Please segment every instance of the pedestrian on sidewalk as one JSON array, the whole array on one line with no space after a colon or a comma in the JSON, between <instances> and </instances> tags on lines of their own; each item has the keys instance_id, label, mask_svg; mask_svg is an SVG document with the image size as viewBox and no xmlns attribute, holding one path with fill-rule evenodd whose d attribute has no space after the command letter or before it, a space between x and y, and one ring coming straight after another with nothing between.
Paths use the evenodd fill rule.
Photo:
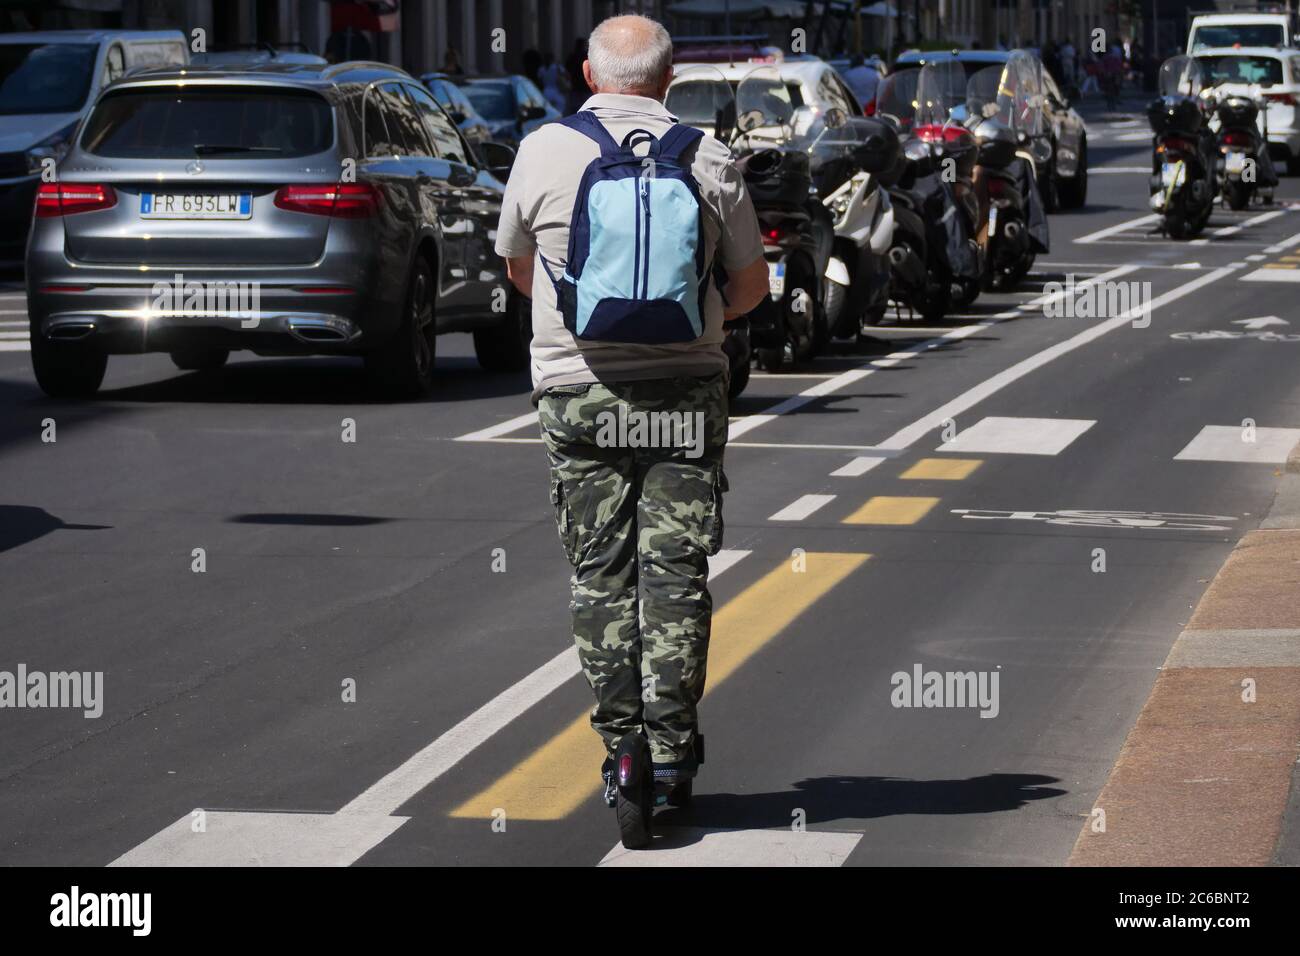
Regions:
<instances>
[{"instance_id":1,"label":"pedestrian on sidewalk","mask_svg":"<svg viewBox=\"0 0 1300 956\"><path fill-rule=\"evenodd\" d=\"M724 317L748 312L769 293L768 272L755 210L727 145L678 122L662 104L673 75L671 38L661 24L639 15L608 18L593 31L581 74L591 94L576 115L538 129L522 142L505 192L496 245L516 289L532 299L532 392L550 465L550 493L563 548L572 566L572 631L583 670L597 700L590 719L611 758L624 736L645 734L656 783L689 781L697 769L697 704L704 689L712 607L707 584L708 560L722 540L723 453L728 431L728 361L722 349ZM606 425L663 420L699 423L693 445L654 443ZM731 275L721 290L711 279L715 262ZM575 210L582 182L598 176ZM683 184L688 173L694 183L697 205ZM608 800L613 763L603 766ZM627 166L604 174L612 159Z\"/></svg>"}]
</instances>

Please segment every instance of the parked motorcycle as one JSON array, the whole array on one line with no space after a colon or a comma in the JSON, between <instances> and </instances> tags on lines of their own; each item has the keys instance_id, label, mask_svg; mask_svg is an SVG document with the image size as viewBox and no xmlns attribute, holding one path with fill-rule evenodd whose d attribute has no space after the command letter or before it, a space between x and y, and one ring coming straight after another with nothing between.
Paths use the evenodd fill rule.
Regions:
<instances>
[{"instance_id":1,"label":"parked motorcycle","mask_svg":"<svg viewBox=\"0 0 1300 956\"><path fill-rule=\"evenodd\" d=\"M858 338L868 327L879 324L887 312L890 289L889 251L895 230L894 210L888 193L880 184L879 173L896 165L900 147L896 131L885 121L845 116L835 109L815 116L805 137L813 133L810 150L814 187L833 217L835 239L825 275L826 330L831 338Z\"/></svg>"},{"instance_id":2,"label":"parked motorcycle","mask_svg":"<svg viewBox=\"0 0 1300 956\"><path fill-rule=\"evenodd\" d=\"M1213 105L1212 129L1216 129L1216 174L1221 195L1228 206L1234 210L1245 209L1256 195L1266 204L1271 203L1278 180L1268 152L1267 102L1255 86L1249 85L1243 90L1236 84L1225 84L1213 88L1208 99Z\"/></svg>"},{"instance_id":3,"label":"parked motorcycle","mask_svg":"<svg viewBox=\"0 0 1300 956\"><path fill-rule=\"evenodd\" d=\"M972 228L969 198L958 199L953 176L964 167L965 151L974 147L968 133L950 124L944 76L932 62L920 68L895 71L882 81L877 98L877 115L892 123L904 142L898 164L880 175L894 205L895 225L894 242L890 250L892 297L932 322L947 314L956 288L959 296L980 278L981 266Z\"/></svg>"},{"instance_id":4,"label":"parked motorcycle","mask_svg":"<svg viewBox=\"0 0 1300 956\"><path fill-rule=\"evenodd\" d=\"M719 71L711 67L691 67L678 75L670 86L666 98L666 107L683 121L697 127L722 142L730 143L735 134L736 118L735 100L732 88ZM729 396L734 399L744 391L750 379L753 352L751 340L751 315L744 315L724 321L723 351L727 355L730 372ZM716 287L721 290L727 286L727 273L720 265L715 265L713 274Z\"/></svg>"},{"instance_id":5,"label":"parked motorcycle","mask_svg":"<svg viewBox=\"0 0 1300 956\"><path fill-rule=\"evenodd\" d=\"M1163 231L1171 238L1182 239L1196 236L1209 220L1217 191L1215 173L1216 141L1209 129L1201 65L1194 57L1179 55L1166 60L1160 68L1158 87L1160 96L1148 106L1148 119L1154 134L1153 169L1151 180L1150 208L1162 214Z\"/></svg>"},{"instance_id":6,"label":"parked motorcycle","mask_svg":"<svg viewBox=\"0 0 1300 956\"><path fill-rule=\"evenodd\" d=\"M825 278L834 245L835 225L830 212L813 191L811 155L808 146L794 128L795 108L787 88L774 67L760 67L743 78L735 90L737 132L731 144L759 220L769 267L770 299L750 313L750 334L757 362L765 371L776 371L810 358L828 336L825 311Z\"/></svg>"},{"instance_id":7,"label":"parked motorcycle","mask_svg":"<svg viewBox=\"0 0 1300 956\"><path fill-rule=\"evenodd\" d=\"M1028 274L1038 256L1051 250L1046 209L1040 192L1038 170L1045 156L1050 159L1051 144L1046 135L1036 60L1016 50L1004 64L995 64L973 73L966 86L965 121L973 133L978 149L973 182L982 216L977 238L984 255L983 286L996 290L1014 287Z\"/></svg>"}]
</instances>

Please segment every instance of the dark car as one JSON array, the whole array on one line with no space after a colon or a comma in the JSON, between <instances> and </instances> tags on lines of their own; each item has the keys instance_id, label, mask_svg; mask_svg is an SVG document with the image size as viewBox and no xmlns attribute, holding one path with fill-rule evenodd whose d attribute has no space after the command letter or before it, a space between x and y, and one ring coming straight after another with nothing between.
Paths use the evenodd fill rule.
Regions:
<instances>
[{"instance_id":1,"label":"dark car","mask_svg":"<svg viewBox=\"0 0 1300 956\"><path fill-rule=\"evenodd\" d=\"M475 146L493 139L492 129L479 113L465 93L447 74L437 73L422 74L420 79L455 123L465 138Z\"/></svg>"},{"instance_id":2,"label":"dark car","mask_svg":"<svg viewBox=\"0 0 1300 956\"><path fill-rule=\"evenodd\" d=\"M1087 201L1087 131L1083 119L1070 105L1051 75L1035 55L1044 96L1045 127L1049 138L1043 145L1043 160L1038 167L1039 183L1044 202L1050 212L1058 208L1081 208ZM902 54L893 66L891 72L920 66L924 62L932 62L938 59L956 59L962 66L968 79L976 73L992 65L1005 64L1013 51L989 50L962 50L949 53L912 51Z\"/></svg>"},{"instance_id":3,"label":"dark car","mask_svg":"<svg viewBox=\"0 0 1300 956\"><path fill-rule=\"evenodd\" d=\"M213 370L238 348L264 355L337 354L361 356L376 385L386 394L415 397L432 383L436 334L472 330L480 364L490 369L523 369L531 324L491 245L502 202L504 169L482 166L425 87L401 70L376 62L330 65L264 65L233 71L218 67L150 70L123 80L100 95L52 182L40 184L26 266L32 359L38 383L51 395L87 395L99 388L109 354L167 351L180 369Z\"/></svg>"},{"instance_id":4,"label":"dark car","mask_svg":"<svg viewBox=\"0 0 1300 956\"><path fill-rule=\"evenodd\" d=\"M494 140L515 147L529 133L543 125L561 118L561 113L552 106L534 84L525 77L517 75L510 76L454 78L477 111L489 125Z\"/></svg>"}]
</instances>

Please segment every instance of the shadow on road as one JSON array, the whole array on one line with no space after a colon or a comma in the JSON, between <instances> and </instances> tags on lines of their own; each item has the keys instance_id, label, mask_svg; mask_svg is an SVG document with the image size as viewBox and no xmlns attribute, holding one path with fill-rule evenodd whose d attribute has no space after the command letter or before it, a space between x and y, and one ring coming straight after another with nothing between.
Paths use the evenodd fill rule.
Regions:
<instances>
[{"instance_id":1,"label":"shadow on road","mask_svg":"<svg viewBox=\"0 0 1300 956\"><path fill-rule=\"evenodd\" d=\"M38 507L17 505L0 505L0 553L18 547L58 530L107 530L112 526L94 525L67 524L57 517Z\"/></svg>"},{"instance_id":2,"label":"shadow on road","mask_svg":"<svg viewBox=\"0 0 1300 956\"><path fill-rule=\"evenodd\" d=\"M100 391L100 399L146 403L287 404L314 405L399 404L376 393L359 360L344 358L301 358L275 359L243 358L236 353L230 365L212 372L177 373L159 381ZM419 401L400 404L433 404L475 400L512 395L527 396L530 387L525 374L491 374L480 369L471 357L438 358L432 393Z\"/></svg>"},{"instance_id":3,"label":"shadow on road","mask_svg":"<svg viewBox=\"0 0 1300 956\"><path fill-rule=\"evenodd\" d=\"M227 520L231 523L302 526L322 526L345 527L378 525L396 520L391 518L359 515L296 513L249 513L231 516Z\"/></svg>"},{"instance_id":4,"label":"shadow on road","mask_svg":"<svg viewBox=\"0 0 1300 956\"><path fill-rule=\"evenodd\" d=\"M1058 778L1043 775L994 773L962 780L916 780L903 778L844 776L810 778L795 783L791 791L748 794L719 794L697 793L690 808L665 810L655 818L670 826L737 829L785 828L791 825L793 811L801 809L808 825L900 815L983 813L1014 810L1032 801L1062 796L1068 791L1045 785L1059 782Z\"/></svg>"}]
</instances>

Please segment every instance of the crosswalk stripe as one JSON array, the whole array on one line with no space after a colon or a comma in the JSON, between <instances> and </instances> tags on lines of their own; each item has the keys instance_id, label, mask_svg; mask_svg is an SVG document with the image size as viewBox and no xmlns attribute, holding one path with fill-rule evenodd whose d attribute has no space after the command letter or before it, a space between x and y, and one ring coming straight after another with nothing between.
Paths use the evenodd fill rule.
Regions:
<instances>
[{"instance_id":1,"label":"crosswalk stripe","mask_svg":"<svg viewBox=\"0 0 1300 956\"><path fill-rule=\"evenodd\" d=\"M1175 456L1175 460L1281 464L1286 462L1290 451L1300 440L1300 428L1257 427L1249 431L1238 425L1228 426L1212 426L1206 426Z\"/></svg>"},{"instance_id":2,"label":"crosswalk stripe","mask_svg":"<svg viewBox=\"0 0 1300 956\"><path fill-rule=\"evenodd\" d=\"M806 518L835 499L836 495L818 494L805 494L794 502L770 516L769 521L798 521Z\"/></svg>"},{"instance_id":3,"label":"crosswalk stripe","mask_svg":"<svg viewBox=\"0 0 1300 956\"><path fill-rule=\"evenodd\" d=\"M806 570L799 572L784 560L713 615L708 664L709 679L708 692L712 692L750 658L868 560L868 554L811 552L805 554ZM511 820L555 820L565 817L594 796L599 787L599 766L605 755L603 745L585 713L493 783L451 811L451 817L485 819L502 809Z\"/></svg>"},{"instance_id":4,"label":"crosswalk stripe","mask_svg":"<svg viewBox=\"0 0 1300 956\"><path fill-rule=\"evenodd\" d=\"M944 451L1047 455L1057 455L1095 424L1095 420L1087 420L989 416L958 432L952 440L944 442L935 450Z\"/></svg>"},{"instance_id":5,"label":"crosswalk stripe","mask_svg":"<svg viewBox=\"0 0 1300 956\"><path fill-rule=\"evenodd\" d=\"M30 343L26 341L0 341L0 352L7 351L30 351Z\"/></svg>"},{"instance_id":6,"label":"crosswalk stripe","mask_svg":"<svg viewBox=\"0 0 1300 956\"><path fill-rule=\"evenodd\" d=\"M843 523L850 524L885 525L909 525L917 523L941 500L935 497L889 496L875 496L870 499L854 513L844 519Z\"/></svg>"},{"instance_id":7,"label":"crosswalk stripe","mask_svg":"<svg viewBox=\"0 0 1300 956\"><path fill-rule=\"evenodd\" d=\"M829 474L833 477L858 477L866 473L884 461L884 457L877 457L857 456L844 465Z\"/></svg>"},{"instance_id":8,"label":"crosswalk stripe","mask_svg":"<svg viewBox=\"0 0 1300 956\"><path fill-rule=\"evenodd\" d=\"M674 827L661 832L656 826L656 836L650 851L631 851L618 844L598 863L599 867L678 867L682 866L759 867L840 867L862 839L863 833L806 830L795 833L791 828L746 830Z\"/></svg>"}]
</instances>

